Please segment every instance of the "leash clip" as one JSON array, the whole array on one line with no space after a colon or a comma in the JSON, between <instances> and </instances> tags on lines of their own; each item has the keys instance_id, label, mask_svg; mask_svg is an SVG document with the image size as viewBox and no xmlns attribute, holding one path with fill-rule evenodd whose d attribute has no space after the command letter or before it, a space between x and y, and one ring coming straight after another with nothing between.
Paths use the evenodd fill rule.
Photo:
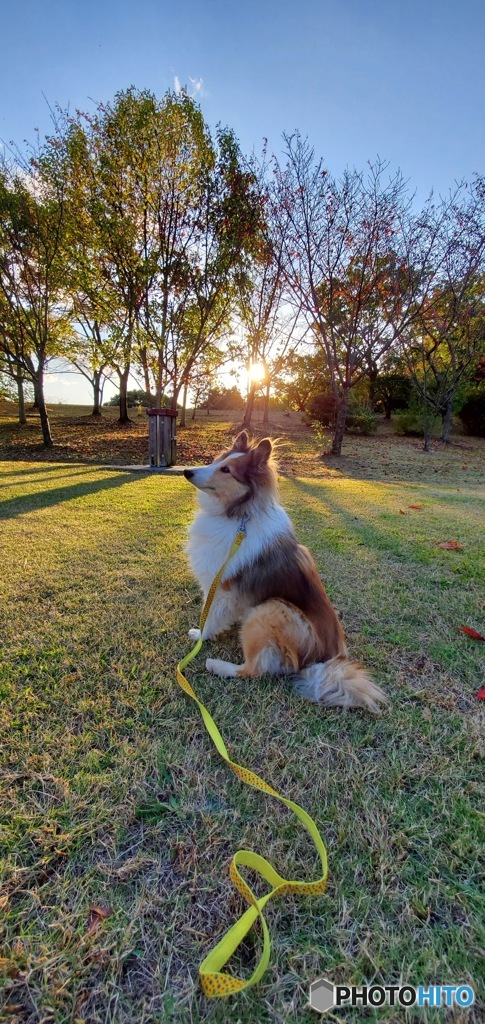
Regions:
<instances>
[{"instance_id":1,"label":"leash clip","mask_svg":"<svg viewBox=\"0 0 485 1024\"><path fill-rule=\"evenodd\" d=\"M246 526L250 519L250 515L248 513L244 513L242 517L238 526L238 532L246 536L247 532Z\"/></svg>"}]
</instances>

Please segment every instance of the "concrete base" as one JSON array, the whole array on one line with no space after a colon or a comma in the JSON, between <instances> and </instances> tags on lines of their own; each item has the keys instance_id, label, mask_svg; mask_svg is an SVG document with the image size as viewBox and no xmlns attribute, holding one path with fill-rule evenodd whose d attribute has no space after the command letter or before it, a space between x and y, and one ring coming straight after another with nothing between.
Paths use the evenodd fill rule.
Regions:
<instances>
[{"instance_id":1,"label":"concrete base","mask_svg":"<svg viewBox=\"0 0 485 1024\"><path fill-rule=\"evenodd\" d=\"M183 475L185 467L181 466L161 467L153 467L149 465L98 465L93 468L126 472L143 472L153 474L153 473L179 476Z\"/></svg>"}]
</instances>

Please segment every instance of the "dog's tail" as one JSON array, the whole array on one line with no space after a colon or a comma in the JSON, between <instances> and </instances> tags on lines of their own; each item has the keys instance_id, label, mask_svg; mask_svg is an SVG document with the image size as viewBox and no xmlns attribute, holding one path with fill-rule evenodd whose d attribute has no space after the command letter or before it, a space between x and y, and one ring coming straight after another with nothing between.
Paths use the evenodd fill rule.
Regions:
<instances>
[{"instance_id":1,"label":"dog's tail","mask_svg":"<svg viewBox=\"0 0 485 1024\"><path fill-rule=\"evenodd\" d=\"M380 714L380 705L387 703L388 699L384 693L370 678L366 670L357 662L348 660L344 655L339 655L323 663L315 663L299 672L294 681L296 692L309 700L320 703L327 707L363 708L375 714Z\"/></svg>"}]
</instances>

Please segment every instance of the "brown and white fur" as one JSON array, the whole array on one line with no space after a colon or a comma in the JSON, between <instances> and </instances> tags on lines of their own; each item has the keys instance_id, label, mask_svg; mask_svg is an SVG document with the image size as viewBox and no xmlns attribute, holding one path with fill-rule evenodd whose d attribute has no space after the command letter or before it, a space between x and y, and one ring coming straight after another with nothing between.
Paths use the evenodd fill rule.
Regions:
<instances>
[{"instance_id":1,"label":"brown and white fur","mask_svg":"<svg viewBox=\"0 0 485 1024\"><path fill-rule=\"evenodd\" d=\"M206 669L220 676L259 676L265 674L290 674L294 676L297 693L326 706L360 707L377 714L386 697L360 664L348 659L344 632L320 579L315 563L308 549L298 544L291 521L278 501L276 472L272 457L272 442L266 439L252 445L243 431L236 438L231 449L222 453L210 465L184 471L186 477L199 490L199 509L190 530L187 550L192 568L206 597L214 576L227 558L242 520L246 525L246 537L224 571L203 631L203 639L210 639L242 620L241 639L245 661L241 666L215 659L206 660ZM201 631L192 628L188 636L198 640Z\"/></svg>"}]
</instances>

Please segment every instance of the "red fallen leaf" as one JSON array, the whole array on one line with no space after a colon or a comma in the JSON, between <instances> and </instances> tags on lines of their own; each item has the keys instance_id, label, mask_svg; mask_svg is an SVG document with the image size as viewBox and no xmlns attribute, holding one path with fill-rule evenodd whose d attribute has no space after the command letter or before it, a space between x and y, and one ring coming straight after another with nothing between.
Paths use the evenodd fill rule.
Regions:
<instances>
[{"instance_id":1,"label":"red fallen leaf","mask_svg":"<svg viewBox=\"0 0 485 1024\"><path fill-rule=\"evenodd\" d=\"M89 910L89 915L86 927L86 934L92 934L96 932L103 920L113 915L113 911L112 908L98 905L92 905Z\"/></svg>"},{"instance_id":2,"label":"red fallen leaf","mask_svg":"<svg viewBox=\"0 0 485 1024\"><path fill-rule=\"evenodd\" d=\"M485 698L485 686L478 691L476 695L477 699L484 700Z\"/></svg>"},{"instance_id":3,"label":"red fallen leaf","mask_svg":"<svg viewBox=\"0 0 485 1024\"><path fill-rule=\"evenodd\" d=\"M399 514L404 515L407 513L405 512L401 509L399 509Z\"/></svg>"},{"instance_id":4,"label":"red fallen leaf","mask_svg":"<svg viewBox=\"0 0 485 1024\"><path fill-rule=\"evenodd\" d=\"M461 466L462 470L466 470L468 467L468 465L466 464Z\"/></svg>"},{"instance_id":5,"label":"red fallen leaf","mask_svg":"<svg viewBox=\"0 0 485 1024\"><path fill-rule=\"evenodd\" d=\"M461 626L459 629L473 639L481 641L485 641L485 637L478 632L472 628L465 626Z\"/></svg>"},{"instance_id":6,"label":"red fallen leaf","mask_svg":"<svg viewBox=\"0 0 485 1024\"><path fill-rule=\"evenodd\" d=\"M422 510L423 506L419 505L409 505L408 508L413 509Z\"/></svg>"},{"instance_id":7,"label":"red fallen leaf","mask_svg":"<svg viewBox=\"0 0 485 1024\"><path fill-rule=\"evenodd\" d=\"M464 547L456 541L449 541L445 542L441 542L436 545L441 548L451 550L464 550Z\"/></svg>"}]
</instances>

